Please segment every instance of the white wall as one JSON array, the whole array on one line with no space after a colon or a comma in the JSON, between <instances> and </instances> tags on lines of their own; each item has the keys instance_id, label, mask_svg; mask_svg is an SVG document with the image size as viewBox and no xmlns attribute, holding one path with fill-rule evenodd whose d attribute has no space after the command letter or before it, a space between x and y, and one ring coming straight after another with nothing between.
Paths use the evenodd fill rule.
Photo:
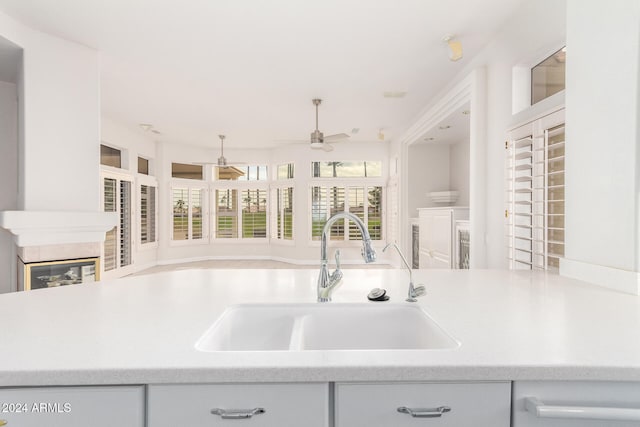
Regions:
<instances>
[{"instance_id":1,"label":"white wall","mask_svg":"<svg viewBox=\"0 0 640 427\"><path fill-rule=\"evenodd\" d=\"M470 170L470 149L469 140L464 140L450 146L449 184L450 188L459 192L459 197L455 205L458 206L469 206Z\"/></svg>"},{"instance_id":2,"label":"white wall","mask_svg":"<svg viewBox=\"0 0 640 427\"><path fill-rule=\"evenodd\" d=\"M96 211L99 206L99 194L98 187L100 96L99 66L98 53L86 47L50 36L24 26L0 11L0 35L23 48L23 83L24 87L21 120L20 162L20 189L18 207L25 210L55 210Z\"/></svg>"},{"instance_id":3,"label":"white wall","mask_svg":"<svg viewBox=\"0 0 640 427\"><path fill-rule=\"evenodd\" d=\"M436 204L428 197L428 193L438 191L445 191L450 190L450 146L447 144L433 144L424 143L420 144L415 144L409 147L409 187L411 191L411 195L409 198L409 213L410 217L418 217L417 208L440 206Z\"/></svg>"},{"instance_id":4,"label":"white wall","mask_svg":"<svg viewBox=\"0 0 640 427\"><path fill-rule=\"evenodd\" d=\"M607 285L616 276L617 286L636 293L640 292L640 240L639 235L640 145L640 82L640 2L633 0L608 2L568 0L567 43L566 140L566 250L561 273Z\"/></svg>"},{"instance_id":5,"label":"white wall","mask_svg":"<svg viewBox=\"0 0 640 427\"><path fill-rule=\"evenodd\" d=\"M103 114L101 118L100 140L102 144L122 149L128 152L129 161L127 165L122 165L124 170L134 174L137 174L137 158L138 156L150 159L154 162L156 155L156 144L152 136L136 126L127 126Z\"/></svg>"},{"instance_id":6,"label":"white wall","mask_svg":"<svg viewBox=\"0 0 640 427\"><path fill-rule=\"evenodd\" d=\"M0 210L17 210L18 180L18 115L17 88L16 84L0 81L0 206ZM15 290L13 272L16 257L12 235L7 231L0 228L0 293L9 292Z\"/></svg>"}]
</instances>

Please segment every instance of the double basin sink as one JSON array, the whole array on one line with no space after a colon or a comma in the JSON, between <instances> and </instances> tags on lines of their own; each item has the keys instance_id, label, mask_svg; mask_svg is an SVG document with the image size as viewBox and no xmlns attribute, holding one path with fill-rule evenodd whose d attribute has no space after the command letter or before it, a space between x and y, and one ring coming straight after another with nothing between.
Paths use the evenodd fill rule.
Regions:
<instances>
[{"instance_id":1,"label":"double basin sink","mask_svg":"<svg viewBox=\"0 0 640 427\"><path fill-rule=\"evenodd\" d=\"M230 351L297 351L320 350L420 350L457 348L460 344L449 335L419 306L408 304L354 303L311 303L307 304L245 304L228 307L196 343L196 349L205 352Z\"/></svg>"}]
</instances>

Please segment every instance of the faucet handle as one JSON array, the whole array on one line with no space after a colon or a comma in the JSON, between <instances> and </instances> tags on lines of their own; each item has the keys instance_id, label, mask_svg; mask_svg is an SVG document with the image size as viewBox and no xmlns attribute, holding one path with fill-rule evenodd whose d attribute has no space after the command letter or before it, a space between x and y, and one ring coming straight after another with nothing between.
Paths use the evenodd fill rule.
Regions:
<instances>
[{"instance_id":1,"label":"faucet handle","mask_svg":"<svg viewBox=\"0 0 640 427\"><path fill-rule=\"evenodd\" d=\"M339 249L335 251L336 268L334 272L330 274L330 283L333 285L337 284L343 277L343 274L340 267L340 251Z\"/></svg>"},{"instance_id":2,"label":"faucet handle","mask_svg":"<svg viewBox=\"0 0 640 427\"><path fill-rule=\"evenodd\" d=\"M340 260L340 256L341 254L340 249L337 249L335 252L336 270L340 270L341 268Z\"/></svg>"},{"instance_id":3,"label":"faucet handle","mask_svg":"<svg viewBox=\"0 0 640 427\"><path fill-rule=\"evenodd\" d=\"M426 294L426 290L424 285L421 285L414 288L414 296L417 297Z\"/></svg>"},{"instance_id":4,"label":"faucet handle","mask_svg":"<svg viewBox=\"0 0 640 427\"><path fill-rule=\"evenodd\" d=\"M406 300L408 302L417 302L416 298L425 294L426 294L426 291L425 286L421 285L416 287L415 288L412 281L409 285L408 296Z\"/></svg>"}]
</instances>

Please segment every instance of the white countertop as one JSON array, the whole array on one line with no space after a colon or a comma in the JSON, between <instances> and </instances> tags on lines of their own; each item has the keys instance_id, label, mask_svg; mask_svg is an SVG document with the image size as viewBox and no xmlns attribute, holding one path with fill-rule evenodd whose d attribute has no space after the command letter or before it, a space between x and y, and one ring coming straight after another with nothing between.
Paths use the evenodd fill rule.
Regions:
<instances>
[{"instance_id":1,"label":"white countertop","mask_svg":"<svg viewBox=\"0 0 640 427\"><path fill-rule=\"evenodd\" d=\"M475 270L469 271L415 270L416 283L425 283L428 293L418 302L446 331L462 343L458 349L444 350L219 352L207 353L194 349L195 342L230 304L315 302L317 270L211 270L201 269L159 273L91 284L0 295L0 386L45 385L328 381L557 380L640 380L640 298L540 272ZM345 269L343 283L334 291L332 305L344 302L366 302L365 296L372 287L386 287L393 303L405 303L408 276L403 270Z\"/></svg>"}]
</instances>

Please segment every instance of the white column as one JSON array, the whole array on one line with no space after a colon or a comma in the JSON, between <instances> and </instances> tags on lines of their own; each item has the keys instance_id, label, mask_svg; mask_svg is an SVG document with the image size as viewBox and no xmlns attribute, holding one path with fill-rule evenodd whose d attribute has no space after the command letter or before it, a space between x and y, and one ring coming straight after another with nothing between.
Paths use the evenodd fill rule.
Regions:
<instances>
[{"instance_id":1,"label":"white column","mask_svg":"<svg viewBox=\"0 0 640 427\"><path fill-rule=\"evenodd\" d=\"M560 274L640 295L639 202L639 124L640 6L639 0L618 0L610 2L591 0L568 0L567 7L566 140L566 243L565 258L561 263Z\"/></svg>"}]
</instances>

